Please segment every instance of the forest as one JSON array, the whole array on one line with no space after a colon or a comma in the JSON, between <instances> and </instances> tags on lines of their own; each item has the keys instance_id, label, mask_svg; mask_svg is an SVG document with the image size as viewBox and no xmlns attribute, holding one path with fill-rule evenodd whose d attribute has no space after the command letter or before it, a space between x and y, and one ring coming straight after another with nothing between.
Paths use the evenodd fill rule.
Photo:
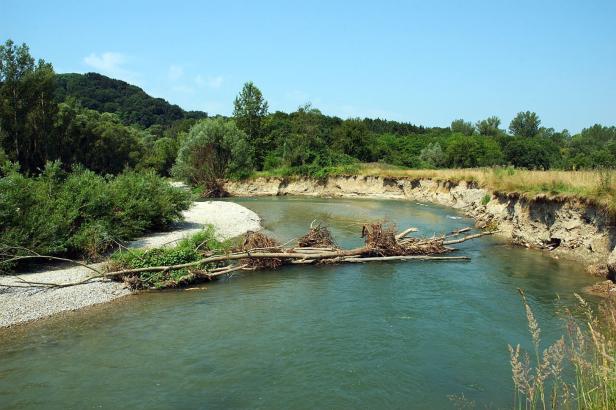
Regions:
<instances>
[{"instance_id":1,"label":"forest","mask_svg":"<svg viewBox=\"0 0 616 410\"><path fill-rule=\"evenodd\" d=\"M174 177L202 189L205 195L221 195L220 182L226 178L242 178L254 175L302 175L321 178L334 174L357 174L363 162L413 169L465 168L501 166L543 170L573 170L613 167L616 162L616 127L595 124L572 136L568 131L544 127L536 112L520 111L505 129L499 118L494 116L473 122L462 119L454 119L448 127L429 127L377 118L342 118L326 115L308 102L293 112L270 111L265 97L254 83L247 82L232 103L234 109L231 117L185 110L162 99L151 97L138 87L98 74L56 74L51 63L32 57L27 45L7 40L0 48L0 215L2 221L0 246L27 247L53 253L97 254L112 246L113 240L130 238L154 227L160 228L173 222L188 205L188 197L166 190L163 177ZM117 230L120 219L128 228ZM115 206L107 198L117 198Z\"/></svg>"},{"instance_id":2,"label":"forest","mask_svg":"<svg viewBox=\"0 0 616 410\"><path fill-rule=\"evenodd\" d=\"M324 175L330 172L352 172L356 163L376 162L411 168L463 168L505 165L529 169L559 169L566 170L610 167L616 164L616 126L592 125L575 135L543 126L537 113L520 111L506 128L496 116L473 122L455 118L447 128L422 126L382 119L356 118L343 119L325 114L308 103L290 113L269 111L266 99L252 82L247 82L234 102L233 116L209 118L206 112L186 111L159 98L153 98L138 87L94 73L82 74L56 74L51 64L43 60L34 61L26 44L16 45L9 39L0 49L0 159L19 163L21 171L29 175L39 174L48 162L58 160L66 170L77 164L100 174L117 174L126 169L151 170L168 177L176 161L186 157L181 155L183 146L199 144L198 130L216 126L196 123L218 121L234 124L227 129L238 131L233 154L229 159L228 177L248 176L255 171L283 174Z\"/></svg>"}]
</instances>

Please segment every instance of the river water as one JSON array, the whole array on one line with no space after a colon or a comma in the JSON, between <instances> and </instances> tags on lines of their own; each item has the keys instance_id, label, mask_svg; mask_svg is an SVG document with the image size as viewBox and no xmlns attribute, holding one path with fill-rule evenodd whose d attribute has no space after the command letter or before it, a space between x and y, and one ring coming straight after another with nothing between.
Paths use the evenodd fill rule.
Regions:
<instances>
[{"instance_id":1,"label":"river water","mask_svg":"<svg viewBox=\"0 0 616 410\"><path fill-rule=\"evenodd\" d=\"M516 288L524 288L542 328L544 342L551 342L562 333L562 323L555 313L555 298L560 295L561 303L573 303L573 294L592 282L579 264L551 259L538 252L510 246L490 236L458 245L461 255L471 256L471 262L419 262L356 264L340 266L295 266L269 272L244 273L188 291L149 292L104 305L0 332L0 408L162 408L454 408L450 395L463 395L480 407L510 408L513 397L507 345L519 343L529 348L525 314ZM472 225L472 221L449 208L390 200L338 200L277 197L233 200L259 213L267 230L283 241L302 235L314 218L328 225L341 246L361 245L360 223L380 219L396 223L400 229L414 225L427 235Z\"/></svg>"}]
</instances>

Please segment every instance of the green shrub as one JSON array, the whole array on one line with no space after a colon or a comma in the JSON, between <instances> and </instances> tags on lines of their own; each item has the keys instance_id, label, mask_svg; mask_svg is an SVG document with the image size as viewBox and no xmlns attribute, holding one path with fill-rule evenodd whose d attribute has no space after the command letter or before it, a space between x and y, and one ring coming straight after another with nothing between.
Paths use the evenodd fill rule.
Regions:
<instances>
[{"instance_id":1,"label":"green shrub","mask_svg":"<svg viewBox=\"0 0 616 410\"><path fill-rule=\"evenodd\" d=\"M237 128L234 122L221 119L205 119L195 124L190 130L186 139L178 151L177 159L172 171L173 175L193 185L210 186L227 177L241 177L249 174L252 165L253 151L248 142L246 134Z\"/></svg>"},{"instance_id":2,"label":"green shrub","mask_svg":"<svg viewBox=\"0 0 616 410\"><path fill-rule=\"evenodd\" d=\"M230 249L231 243L218 241L215 237L215 233L212 227L208 226L203 230L182 240L174 247L168 247L149 249L122 250L114 253L111 258L109 269L114 270L144 268L148 267L176 265L199 261L208 251L224 251ZM143 272L123 278L137 288L159 288L173 287L179 284L192 281L191 272L196 269L201 270L207 267L196 265L189 268L160 272L153 271Z\"/></svg>"},{"instance_id":3,"label":"green shrub","mask_svg":"<svg viewBox=\"0 0 616 410\"><path fill-rule=\"evenodd\" d=\"M33 251L41 254L95 257L106 250L116 241L129 240L150 230L166 228L173 222L181 219L181 211L189 207L191 200L190 193L172 186L152 172L139 173L130 171L115 177L104 177L82 168L77 168L68 173L62 171L59 163L49 163L39 176L27 177L20 173L17 165L9 164L3 167L3 175L0 179L0 246L7 254L23 254Z\"/></svg>"},{"instance_id":4,"label":"green shrub","mask_svg":"<svg viewBox=\"0 0 616 410\"><path fill-rule=\"evenodd\" d=\"M481 203L483 206L487 205L491 200L491 195L487 194L482 198Z\"/></svg>"}]
</instances>

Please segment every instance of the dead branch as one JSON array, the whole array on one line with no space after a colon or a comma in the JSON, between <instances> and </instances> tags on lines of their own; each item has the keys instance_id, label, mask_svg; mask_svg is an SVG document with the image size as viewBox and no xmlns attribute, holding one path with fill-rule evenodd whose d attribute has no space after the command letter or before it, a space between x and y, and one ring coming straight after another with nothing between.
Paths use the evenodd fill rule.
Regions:
<instances>
[{"instance_id":1,"label":"dead branch","mask_svg":"<svg viewBox=\"0 0 616 410\"><path fill-rule=\"evenodd\" d=\"M356 263L361 263L379 261L405 261L409 260L432 261L450 261L463 260L467 261L470 260L470 257L464 256L439 256L417 255L402 255L398 256L375 257L355 258L345 258L341 261L345 262Z\"/></svg>"},{"instance_id":2,"label":"dead branch","mask_svg":"<svg viewBox=\"0 0 616 410\"><path fill-rule=\"evenodd\" d=\"M418 229L414 227L410 227L405 230L401 232L395 236L397 240L400 240L407 236L410 233L417 232L418 230Z\"/></svg>"},{"instance_id":3,"label":"dead branch","mask_svg":"<svg viewBox=\"0 0 616 410\"><path fill-rule=\"evenodd\" d=\"M19 283L12 285L0 285L4 287L40 287L57 288L81 285L96 279L124 280L130 287L137 288L144 285L139 275L146 272L170 272L187 268L188 273L179 279L168 278L162 286L171 287L181 286L200 280L209 280L241 270L274 269L286 264L312 264L361 263L387 261L465 261L470 259L465 256L439 256L457 249L448 246L492 234L497 232L484 232L449 240L444 239L469 231L471 228L462 228L448 235L436 236L427 238L405 237L412 232L416 232L417 228L409 228L397 234L393 225L374 224L364 225L362 229L365 245L354 249L341 249L337 247L327 228L312 224L308 234L299 239L300 246L287 248L260 232L248 232L245 236L242 245L233 252L222 254L204 253L202 258L195 261L173 265L121 269L104 272L84 263L64 258L42 255L31 255L14 257L0 263L7 263L30 259L42 259L55 260L72 263L93 271L95 273L80 281L68 283L53 283L31 282L17 276ZM229 265L208 269L208 266L219 265L223 261ZM239 260L238 264L232 263Z\"/></svg>"},{"instance_id":4,"label":"dead branch","mask_svg":"<svg viewBox=\"0 0 616 410\"><path fill-rule=\"evenodd\" d=\"M470 235L468 235L461 238L442 242L445 245L449 245L461 243L466 241L469 240L475 239L483 236L492 235L497 233L500 231L487 231L476 234Z\"/></svg>"}]
</instances>

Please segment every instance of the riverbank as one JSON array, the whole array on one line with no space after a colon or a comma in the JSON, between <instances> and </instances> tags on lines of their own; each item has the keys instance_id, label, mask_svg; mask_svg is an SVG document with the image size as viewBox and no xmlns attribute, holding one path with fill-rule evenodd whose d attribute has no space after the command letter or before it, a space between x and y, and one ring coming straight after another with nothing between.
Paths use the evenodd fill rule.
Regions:
<instances>
[{"instance_id":1,"label":"riverbank","mask_svg":"<svg viewBox=\"0 0 616 410\"><path fill-rule=\"evenodd\" d=\"M132 294L122 283L99 280L83 285L52 289L30 288L0 288L0 328L22 323L60 313L111 301ZM240 205L231 202L215 201L193 203L189 210L183 212L184 221L174 226L172 230L148 235L131 242L128 247L137 248L148 248L172 245L183 238L199 231L206 225L213 225L218 239L222 240L240 235L249 230L259 230L261 226L259 215ZM19 278L31 282L42 282L65 283L83 280L93 272L82 266L54 265L44 265L38 270L19 274ZM0 285L19 285L20 281L16 276L0 276ZM92 265L96 269L103 267L105 262Z\"/></svg>"},{"instance_id":2,"label":"riverbank","mask_svg":"<svg viewBox=\"0 0 616 410\"><path fill-rule=\"evenodd\" d=\"M361 176L334 176L321 180L299 177L261 177L240 181L229 181L224 185L227 192L234 196L282 195L297 195L327 197L356 197L401 199L420 202L429 202L459 209L475 219L478 227L491 227L499 229L502 235L515 244L545 250L552 256L570 258L583 261L586 265L599 264L601 272L607 272L606 262L616 243L616 231L613 215L598 205L576 198L542 194L531 196L515 192L492 191L473 180L404 177L365 175Z\"/></svg>"}]
</instances>

